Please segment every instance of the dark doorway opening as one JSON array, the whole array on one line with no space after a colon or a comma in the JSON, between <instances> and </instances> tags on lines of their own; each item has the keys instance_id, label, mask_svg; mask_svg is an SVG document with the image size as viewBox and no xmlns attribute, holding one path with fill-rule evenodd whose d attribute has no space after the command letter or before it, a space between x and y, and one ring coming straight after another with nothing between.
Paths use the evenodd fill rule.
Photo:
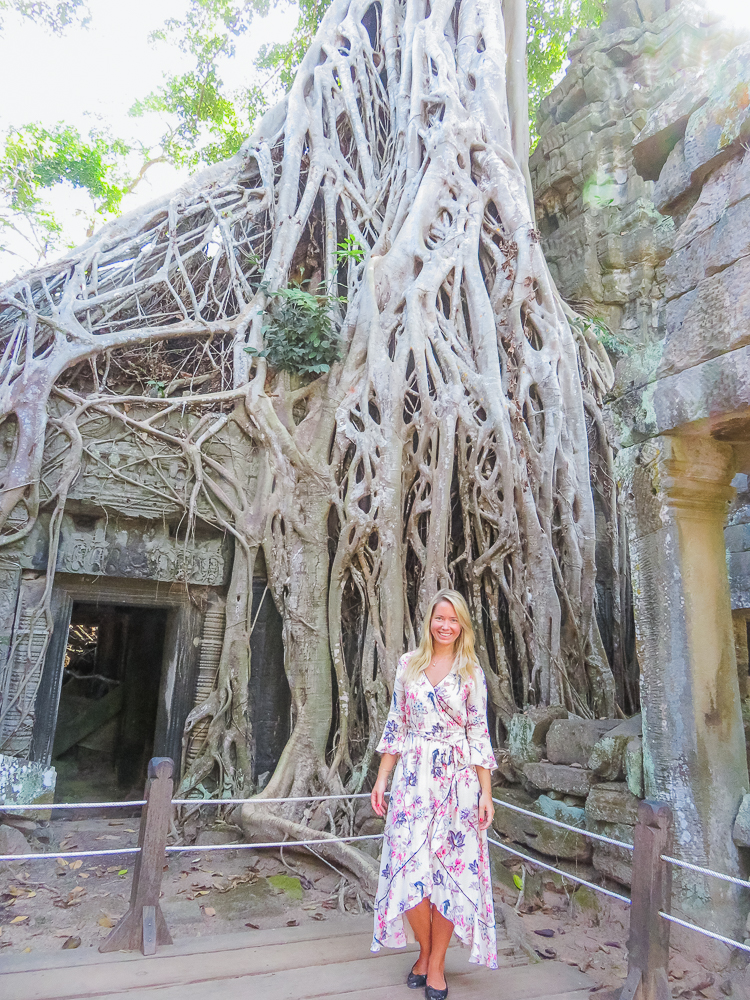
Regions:
<instances>
[{"instance_id":1,"label":"dark doorway opening","mask_svg":"<svg viewBox=\"0 0 750 1000\"><path fill-rule=\"evenodd\" d=\"M168 610L162 609L74 603L72 611L53 749L53 763L57 770L57 801L101 801L141 797L148 763L154 748L154 740Z\"/></svg>"}]
</instances>

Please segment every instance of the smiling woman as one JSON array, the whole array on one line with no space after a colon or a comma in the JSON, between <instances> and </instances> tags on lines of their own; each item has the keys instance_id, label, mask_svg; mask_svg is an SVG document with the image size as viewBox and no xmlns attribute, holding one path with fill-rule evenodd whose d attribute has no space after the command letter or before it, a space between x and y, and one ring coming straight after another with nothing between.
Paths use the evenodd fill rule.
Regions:
<instances>
[{"instance_id":1,"label":"smiling woman","mask_svg":"<svg viewBox=\"0 0 750 1000\"><path fill-rule=\"evenodd\" d=\"M374 810L383 816L387 778L396 765L385 830L379 883L375 901L375 927L372 951L406 944L405 932L411 928L420 946L420 956L406 978L409 988L426 987L427 1000L442 1000L448 995L444 972L445 953L454 930L460 942L470 948L470 961L497 968L494 914L486 832L493 817L490 772L496 766L486 722L486 684L474 651L474 635L468 607L459 593L442 589L428 606L422 640L417 650L404 655L399 662L390 712L378 750L383 755L371 799Z\"/></svg>"}]
</instances>

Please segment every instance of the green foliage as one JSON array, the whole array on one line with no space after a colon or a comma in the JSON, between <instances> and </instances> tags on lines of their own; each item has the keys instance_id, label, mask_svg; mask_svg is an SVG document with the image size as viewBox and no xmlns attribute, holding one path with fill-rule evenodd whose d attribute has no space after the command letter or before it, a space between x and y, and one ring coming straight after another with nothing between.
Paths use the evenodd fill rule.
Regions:
<instances>
[{"instance_id":1,"label":"green foliage","mask_svg":"<svg viewBox=\"0 0 750 1000\"><path fill-rule=\"evenodd\" d=\"M71 23L79 23L86 24L91 20L84 0L59 0L51 2L47 0L0 0L0 31L8 13L14 13L34 22L42 24L55 33L60 35Z\"/></svg>"},{"instance_id":2,"label":"green foliage","mask_svg":"<svg viewBox=\"0 0 750 1000\"><path fill-rule=\"evenodd\" d=\"M60 246L61 228L42 199L42 192L62 183L87 191L93 202L93 212L100 214L117 212L126 189L125 182L119 174L122 159L130 152L129 147L101 130L92 129L86 137L72 126L59 123L49 130L37 122L22 127L8 129L0 151L0 229L12 229L25 235L40 256Z\"/></svg>"},{"instance_id":3,"label":"green foliage","mask_svg":"<svg viewBox=\"0 0 750 1000\"><path fill-rule=\"evenodd\" d=\"M340 265L352 259L355 263L359 263L364 259L365 251L361 244L352 233L342 241L337 244L336 255L338 264Z\"/></svg>"},{"instance_id":4,"label":"green foliage","mask_svg":"<svg viewBox=\"0 0 750 1000\"><path fill-rule=\"evenodd\" d=\"M245 348L246 352L252 355L266 358L273 369L299 374L317 375L329 371L331 365L340 358L340 344L332 314L334 303L344 299L324 294L315 295L296 287L290 287L271 292L264 288L271 301L267 316L268 320L262 330L266 349L259 352L253 348Z\"/></svg>"},{"instance_id":5,"label":"green foliage","mask_svg":"<svg viewBox=\"0 0 750 1000\"><path fill-rule=\"evenodd\" d=\"M571 323L583 333L592 333L605 349L608 355L615 361L632 353L633 345L628 341L613 334L604 320L598 317L587 317L578 315Z\"/></svg>"},{"instance_id":6,"label":"green foliage","mask_svg":"<svg viewBox=\"0 0 750 1000\"><path fill-rule=\"evenodd\" d=\"M600 24L605 10L607 0L527 0L528 43L527 48L529 95L529 117L531 128L531 143L533 148L538 138L535 126L536 115L542 100L551 92L567 59L568 44L575 33L582 27L594 27Z\"/></svg>"},{"instance_id":7,"label":"green foliage","mask_svg":"<svg viewBox=\"0 0 750 1000\"><path fill-rule=\"evenodd\" d=\"M161 140L162 152L174 165L194 167L201 163L213 163L230 156L237 151L251 129L253 115L249 110L263 100L256 87L237 94L227 94L220 73L221 61L235 56L237 39L248 31L256 14L265 15L269 9L269 0L248 0L238 3L227 0L189 0L185 17L168 19L163 28L150 34L152 42L169 42L190 58L191 68L180 75L166 75L161 87L133 105L131 115L138 117L151 112L166 114L173 123Z\"/></svg>"}]
</instances>

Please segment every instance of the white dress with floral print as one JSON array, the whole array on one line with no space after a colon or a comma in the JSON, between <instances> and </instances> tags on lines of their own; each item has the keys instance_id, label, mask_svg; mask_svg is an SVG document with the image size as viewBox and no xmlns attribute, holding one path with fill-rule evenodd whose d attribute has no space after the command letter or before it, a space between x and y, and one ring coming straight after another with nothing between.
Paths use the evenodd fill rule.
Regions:
<instances>
[{"instance_id":1,"label":"white dress with floral print","mask_svg":"<svg viewBox=\"0 0 750 1000\"><path fill-rule=\"evenodd\" d=\"M463 682L454 670L434 687L424 674L405 688L403 677L410 653L399 660L391 708L378 752L400 755L395 771L386 821L379 884L375 902L375 923L372 949L404 947L407 942L403 914L426 897L449 919L459 940L470 949L470 961L497 968L497 956L493 900L486 832L479 831L478 803L480 787L474 764L493 770L495 763L486 722L486 682L480 670L474 683Z\"/></svg>"}]
</instances>

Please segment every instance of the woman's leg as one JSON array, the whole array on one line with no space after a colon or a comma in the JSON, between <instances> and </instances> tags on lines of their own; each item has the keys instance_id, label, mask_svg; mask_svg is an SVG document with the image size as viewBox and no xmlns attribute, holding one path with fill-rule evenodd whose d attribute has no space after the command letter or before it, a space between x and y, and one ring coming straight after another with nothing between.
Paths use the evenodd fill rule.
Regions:
<instances>
[{"instance_id":1,"label":"woman's leg","mask_svg":"<svg viewBox=\"0 0 750 1000\"><path fill-rule=\"evenodd\" d=\"M446 952L454 929L454 924L440 913L439 909L431 904L431 945L429 961L427 971L427 984L435 989L445 989L446 985L444 970Z\"/></svg>"},{"instance_id":2,"label":"woman's leg","mask_svg":"<svg viewBox=\"0 0 750 1000\"><path fill-rule=\"evenodd\" d=\"M432 926L429 897L425 897L419 904L405 912L420 947L420 955L412 970L417 974L426 975L431 952L431 944Z\"/></svg>"}]
</instances>

